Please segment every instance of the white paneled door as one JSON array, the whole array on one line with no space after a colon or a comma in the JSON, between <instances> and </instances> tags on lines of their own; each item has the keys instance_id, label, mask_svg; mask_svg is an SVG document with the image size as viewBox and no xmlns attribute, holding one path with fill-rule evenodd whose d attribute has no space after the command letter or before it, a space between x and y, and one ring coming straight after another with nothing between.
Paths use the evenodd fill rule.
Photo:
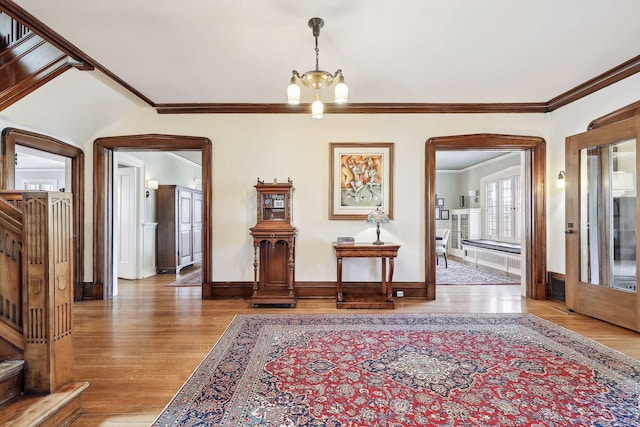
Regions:
<instances>
[{"instance_id":1,"label":"white paneled door","mask_svg":"<svg viewBox=\"0 0 640 427\"><path fill-rule=\"evenodd\" d=\"M119 167L117 170L117 204L116 208L118 225L117 223L118 234L117 243L118 277L126 279L136 279L136 185L136 167Z\"/></svg>"}]
</instances>

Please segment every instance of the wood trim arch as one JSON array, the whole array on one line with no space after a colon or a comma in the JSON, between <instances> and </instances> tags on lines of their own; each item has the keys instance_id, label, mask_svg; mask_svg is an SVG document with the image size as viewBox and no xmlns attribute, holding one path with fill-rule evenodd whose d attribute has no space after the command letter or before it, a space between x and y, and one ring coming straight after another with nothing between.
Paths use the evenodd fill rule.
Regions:
<instances>
[{"instance_id":1,"label":"wood trim arch","mask_svg":"<svg viewBox=\"0 0 640 427\"><path fill-rule=\"evenodd\" d=\"M94 141L93 154L94 221L93 246L93 298L98 299L106 299L112 297L113 289L108 284L112 283L112 272L109 266L112 261L113 226L111 221L113 188L108 178L113 168L113 151L175 151L200 150L202 154L203 235L202 281L202 298L211 298L212 266L211 252L212 248L213 189L212 174L212 142L204 137L151 134L99 138Z\"/></svg>"},{"instance_id":2,"label":"wood trim arch","mask_svg":"<svg viewBox=\"0 0 640 427\"><path fill-rule=\"evenodd\" d=\"M2 153L0 165L0 189L15 189L15 169L14 164L15 146L19 145L69 158L71 159L71 187L73 206L73 227L74 239L80 254L84 254L84 153L81 148L71 145L48 136L24 130L9 127L2 130ZM74 300L82 299L84 274L84 256L75 256L74 261Z\"/></svg>"},{"instance_id":3,"label":"wood trim arch","mask_svg":"<svg viewBox=\"0 0 640 427\"><path fill-rule=\"evenodd\" d=\"M527 235L526 242L527 247L525 265L527 273L526 297L536 299L546 299L546 234L545 211L545 187L546 145L545 140L539 137L491 134L474 134L468 135L437 137L426 140L425 156L425 281L427 300L434 300L436 296L435 275L435 163L436 150L508 150L529 152L528 160L531 174L528 180L528 203L531 207L524 224Z\"/></svg>"},{"instance_id":4,"label":"wood trim arch","mask_svg":"<svg viewBox=\"0 0 640 427\"><path fill-rule=\"evenodd\" d=\"M592 130L613 123L631 118L640 115L640 100L598 118L591 121L588 126L587 130Z\"/></svg>"}]
</instances>

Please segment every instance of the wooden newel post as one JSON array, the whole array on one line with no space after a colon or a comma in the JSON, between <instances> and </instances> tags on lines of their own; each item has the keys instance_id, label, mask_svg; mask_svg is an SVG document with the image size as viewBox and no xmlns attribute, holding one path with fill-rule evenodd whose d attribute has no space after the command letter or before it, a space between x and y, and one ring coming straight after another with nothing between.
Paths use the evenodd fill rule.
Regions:
<instances>
[{"instance_id":1,"label":"wooden newel post","mask_svg":"<svg viewBox=\"0 0 640 427\"><path fill-rule=\"evenodd\" d=\"M72 193L44 192L25 192L23 200L24 223L23 234L23 276L24 290L25 386L25 393L50 393L73 381L73 342L72 329L74 241L73 236L72 207Z\"/></svg>"}]
</instances>

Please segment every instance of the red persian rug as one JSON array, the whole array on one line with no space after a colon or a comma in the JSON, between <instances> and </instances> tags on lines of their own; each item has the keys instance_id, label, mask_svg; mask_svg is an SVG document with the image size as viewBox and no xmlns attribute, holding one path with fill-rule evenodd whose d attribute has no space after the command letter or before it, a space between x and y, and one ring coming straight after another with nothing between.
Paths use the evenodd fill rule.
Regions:
<instances>
[{"instance_id":1,"label":"red persian rug","mask_svg":"<svg viewBox=\"0 0 640 427\"><path fill-rule=\"evenodd\" d=\"M157 426L437 426L640 426L640 362L532 315L524 314L479 314L279 315L238 315L209 354L153 424Z\"/></svg>"}]
</instances>

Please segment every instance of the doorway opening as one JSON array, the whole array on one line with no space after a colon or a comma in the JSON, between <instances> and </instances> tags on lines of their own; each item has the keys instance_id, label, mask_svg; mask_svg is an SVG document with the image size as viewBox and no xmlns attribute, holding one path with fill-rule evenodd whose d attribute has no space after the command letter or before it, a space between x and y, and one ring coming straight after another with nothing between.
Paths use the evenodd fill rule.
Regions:
<instances>
[{"instance_id":1,"label":"doorway opening","mask_svg":"<svg viewBox=\"0 0 640 427\"><path fill-rule=\"evenodd\" d=\"M526 242L522 227L524 211L522 184L524 180L524 154L519 151L497 150L437 150L436 155L436 277L436 285L477 285L502 284L521 285L525 276L521 270L523 253L522 246Z\"/></svg>"},{"instance_id":2,"label":"doorway opening","mask_svg":"<svg viewBox=\"0 0 640 427\"><path fill-rule=\"evenodd\" d=\"M202 189L202 227L201 231L202 251L201 269L202 281L202 298L211 298L212 266L211 252L212 244L212 229L211 222L213 217L212 206L212 144L208 138L199 137L149 134L101 138L97 139L94 144L94 215L94 241L93 286L90 299L107 299L113 296L115 278L114 273L114 223L113 219L114 205L114 166L117 162L114 152L198 152L201 157L202 166L199 184Z\"/></svg>"},{"instance_id":3,"label":"doorway opening","mask_svg":"<svg viewBox=\"0 0 640 427\"><path fill-rule=\"evenodd\" d=\"M24 130L13 128L5 128L2 132L2 152L0 164L0 189L7 190L12 190L16 188L16 179L15 160L17 152L23 149L29 149L62 157L66 161L64 191L72 192L73 208L73 235L78 254L84 254L84 154L81 148L73 146L48 136ZM84 256L75 256L74 261L74 299L78 301L82 297L84 281ZM39 186L53 185L50 181L35 183ZM61 190L57 184L54 191Z\"/></svg>"},{"instance_id":4,"label":"doorway opening","mask_svg":"<svg viewBox=\"0 0 640 427\"><path fill-rule=\"evenodd\" d=\"M545 158L545 140L539 137L487 134L474 134L431 138L426 142L425 159L425 249L425 283L427 299L433 301L436 297L436 253L435 249L436 231L436 150L459 151L477 150L482 151L492 151L501 150L518 151L523 153L525 174L522 187L524 204L523 209L527 214L523 216L522 226L526 244L523 249L525 253L523 260L524 284L526 297L536 299L544 299L546 295L546 227L544 220L545 203L544 190Z\"/></svg>"}]
</instances>

